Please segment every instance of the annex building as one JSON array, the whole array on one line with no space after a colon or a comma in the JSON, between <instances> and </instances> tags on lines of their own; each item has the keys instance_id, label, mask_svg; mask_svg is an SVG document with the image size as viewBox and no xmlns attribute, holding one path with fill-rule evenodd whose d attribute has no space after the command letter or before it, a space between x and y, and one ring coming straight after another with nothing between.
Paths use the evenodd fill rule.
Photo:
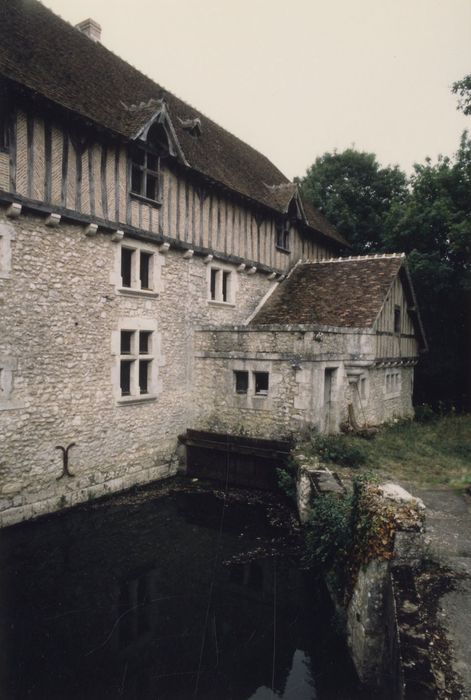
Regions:
<instances>
[{"instance_id":1,"label":"annex building","mask_svg":"<svg viewBox=\"0 0 471 700\"><path fill-rule=\"evenodd\" d=\"M0 523L6 525L175 472L178 436L190 427L264 437L293 435L306 425L334 433L344 423L364 425L412 415L413 369L425 341L404 256L399 254L350 258L346 241L268 159L120 59L100 43L100 27L90 19L73 28L35 0L0 0Z\"/></svg>"}]
</instances>

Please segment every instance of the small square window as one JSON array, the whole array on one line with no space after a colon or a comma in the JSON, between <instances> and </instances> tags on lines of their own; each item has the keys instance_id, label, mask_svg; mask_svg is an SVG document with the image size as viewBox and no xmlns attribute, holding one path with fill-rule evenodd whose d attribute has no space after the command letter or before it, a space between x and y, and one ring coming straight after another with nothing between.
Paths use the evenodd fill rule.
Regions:
<instances>
[{"instance_id":1,"label":"small square window","mask_svg":"<svg viewBox=\"0 0 471 700\"><path fill-rule=\"evenodd\" d=\"M212 267L209 269L208 296L211 301L226 303L233 303L234 298L233 279L233 272L230 270L221 269L216 267Z\"/></svg>"},{"instance_id":2,"label":"small square window","mask_svg":"<svg viewBox=\"0 0 471 700\"><path fill-rule=\"evenodd\" d=\"M241 394L248 394L248 387L249 375L247 371L234 371L235 383L235 387L236 393Z\"/></svg>"},{"instance_id":3,"label":"small square window","mask_svg":"<svg viewBox=\"0 0 471 700\"><path fill-rule=\"evenodd\" d=\"M122 245L120 251L120 279L118 283L120 289L128 289L136 291L151 292L155 290L155 279L154 268L156 266L154 253L144 247L138 244L134 247L127 245Z\"/></svg>"},{"instance_id":4,"label":"small square window","mask_svg":"<svg viewBox=\"0 0 471 700\"><path fill-rule=\"evenodd\" d=\"M269 387L269 374L266 372L254 372L255 388L255 395L262 396L267 396Z\"/></svg>"}]
</instances>

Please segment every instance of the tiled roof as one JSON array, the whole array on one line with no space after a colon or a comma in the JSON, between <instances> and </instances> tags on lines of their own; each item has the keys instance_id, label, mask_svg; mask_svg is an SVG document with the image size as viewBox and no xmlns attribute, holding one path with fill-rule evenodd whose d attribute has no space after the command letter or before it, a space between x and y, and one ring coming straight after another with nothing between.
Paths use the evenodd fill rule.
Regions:
<instances>
[{"instance_id":1,"label":"tiled roof","mask_svg":"<svg viewBox=\"0 0 471 700\"><path fill-rule=\"evenodd\" d=\"M154 82L100 44L93 41L49 10L36 0L0 0L0 75L27 87L56 103L127 139L132 139L155 113L155 103L164 96L174 128L186 159L191 167L233 190L277 211L283 212L287 192L283 193L273 186L289 184L287 178L263 155ZM309 225L331 240L347 245L342 236L318 214L310 214ZM197 137L190 134L181 122L195 117L201 119L201 135Z\"/></svg>"},{"instance_id":2,"label":"tiled roof","mask_svg":"<svg viewBox=\"0 0 471 700\"><path fill-rule=\"evenodd\" d=\"M352 258L337 258L318 262L298 264L286 280L282 282L251 322L255 325L280 324L317 324L343 327L366 328L372 327L391 284L397 275L405 260L404 255L387 255L383 256L367 256Z\"/></svg>"}]
</instances>

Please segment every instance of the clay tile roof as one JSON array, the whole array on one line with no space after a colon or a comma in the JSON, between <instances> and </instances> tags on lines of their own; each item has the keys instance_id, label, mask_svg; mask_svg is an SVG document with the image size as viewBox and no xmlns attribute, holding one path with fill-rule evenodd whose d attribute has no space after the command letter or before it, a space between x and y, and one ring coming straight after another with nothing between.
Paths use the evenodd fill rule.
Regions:
<instances>
[{"instance_id":1,"label":"clay tile roof","mask_svg":"<svg viewBox=\"0 0 471 700\"><path fill-rule=\"evenodd\" d=\"M282 282L251 322L255 325L278 324L316 324L345 327L365 328L372 327L381 308L388 290L403 264L405 259L403 255L367 256L352 258L335 259L313 263L304 263L296 266L286 280Z\"/></svg>"},{"instance_id":2,"label":"clay tile roof","mask_svg":"<svg viewBox=\"0 0 471 700\"><path fill-rule=\"evenodd\" d=\"M266 186L290 184L288 180L266 157L160 86L97 42L93 41L49 10L36 0L0 0L0 75L27 87L48 99L127 139L133 139L155 112L155 103L164 98L185 158L191 167L233 190L280 213L285 211L285 199L278 190ZM323 235L343 245L348 245L341 235L322 218L312 216L313 228ZM193 135L182 123L199 118L201 125L201 135Z\"/></svg>"}]
</instances>

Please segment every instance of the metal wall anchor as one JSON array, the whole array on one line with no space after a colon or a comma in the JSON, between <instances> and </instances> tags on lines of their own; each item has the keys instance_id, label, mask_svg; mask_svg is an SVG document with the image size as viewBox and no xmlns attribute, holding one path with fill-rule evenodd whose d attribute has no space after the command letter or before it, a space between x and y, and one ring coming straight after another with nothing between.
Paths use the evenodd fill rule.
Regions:
<instances>
[{"instance_id":1,"label":"metal wall anchor","mask_svg":"<svg viewBox=\"0 0 471 700\"><path fill-rule=\"evenodd\" d=\"M77 443L71 443L65 448L62 446L57 446L54 448L62 451L63 459L63 470L60 476L56 480L61 480L64 476L72 477L76 476L70 472L68 464L69 456L69 450Z\"/></svg>"}]
</instances>

